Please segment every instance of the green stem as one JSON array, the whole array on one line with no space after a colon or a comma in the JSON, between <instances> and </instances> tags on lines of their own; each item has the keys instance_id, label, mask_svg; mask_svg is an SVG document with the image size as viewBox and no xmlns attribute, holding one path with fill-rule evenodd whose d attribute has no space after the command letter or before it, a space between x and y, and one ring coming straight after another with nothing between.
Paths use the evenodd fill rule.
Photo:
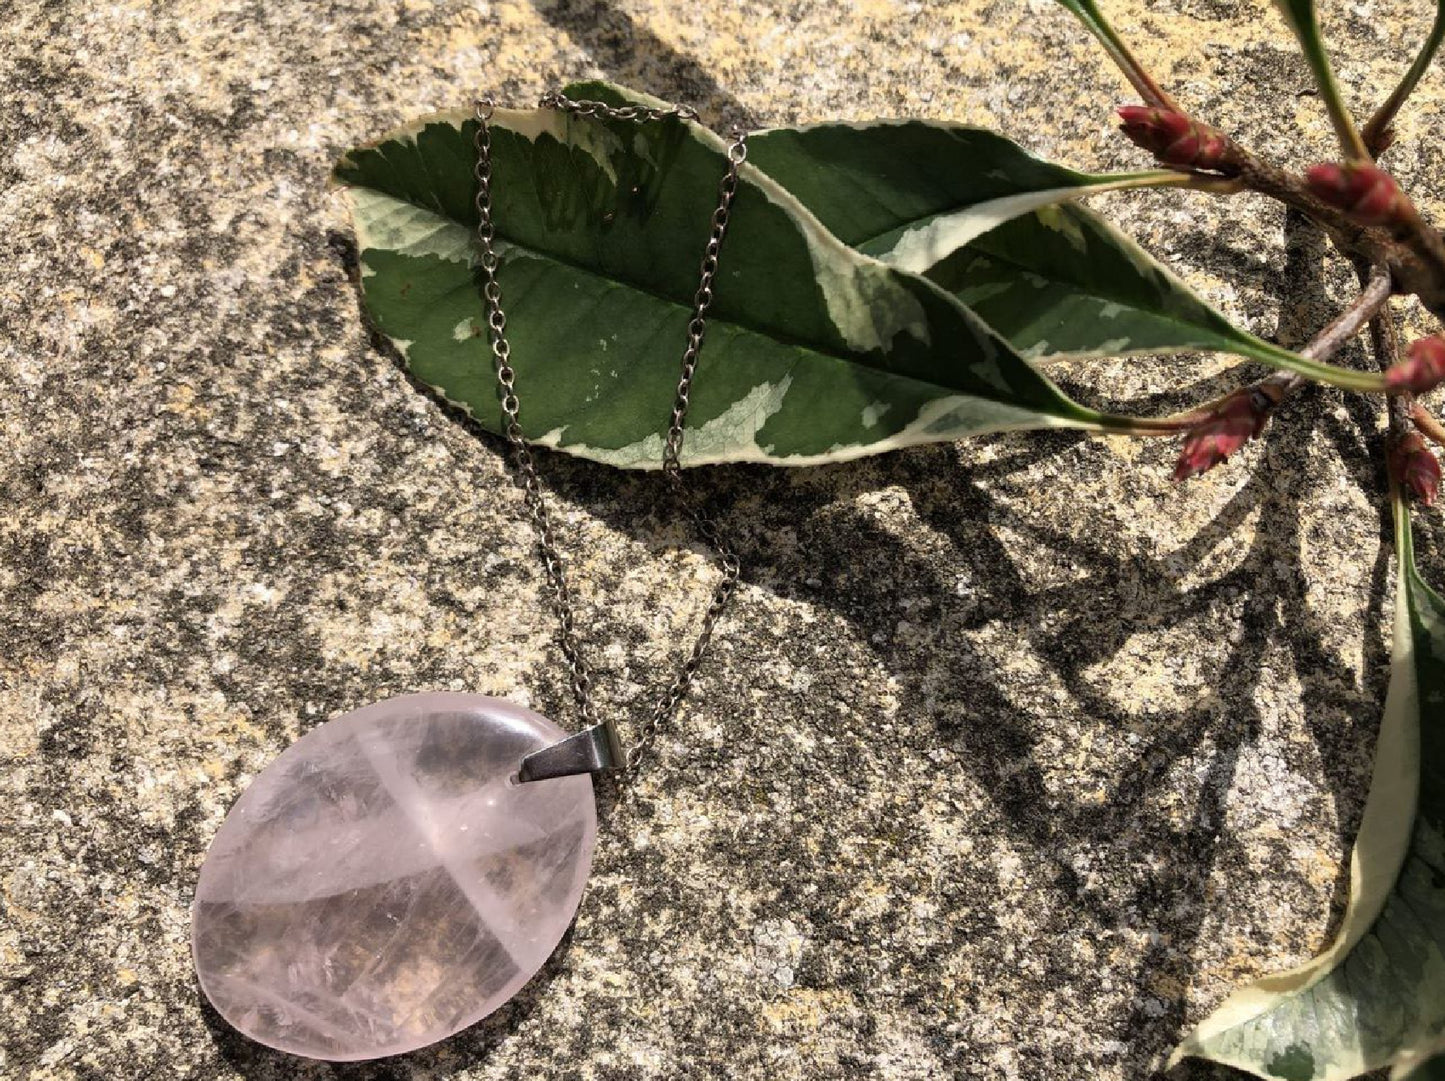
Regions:
<instances>
[{"instance_id":1,"label":"green stem","mask_svg":"<svg viewBox=\"0 0 1445 1081\"><path fill-rule=\"evenodd\" d=\"M1117 66L1133 86L1146 104L1176 112L1181 111L1172 97L1157 84L1104 17L1092 0L1058 0L1071 11L1100 42Z\"/></svg>"},{"instance_id":2,"label":"green stem","mask_svg":"<svg viewBox=\"0 0 1445 1081\"><path fill-rule=\"evenodd\" d=\"M1159 419L1098 412L1079 408L1076 419L1078 426L1107 433L1139 437L1177 436L1192 429L1212 416L1210 405ZM1270 362L1282 367L1292 367L1316 381L1355 391L1384 391L1383 377L1376 373L1359 372L1313 361L1279 347L1273 347L1275 353Z\"/></svg>"},{"instance_id":3,"label":"green stem","mask_svg":"<svg viewBox=\"0 0 1445 1081\"><path fill-rule=\"evenodd\" d=\"M1081 426L1108 433L1136 437L1166 437L1177 436L1188 431L1203 420L1207 419L1207 414L1199 411L1162 418L1148 418L1097 412L1089 410L1083 418Z\"/></svg>"},{"instance_id":4,"label":"green stem","mask_svg":"<svg viewBox=\"0 0 1445 1081\"><path fill-rule=\"evenodd\" d=\"M1313 360L1300 354L1261 339L1255 339L1251 344L1253 348L1247 352L1241 350L1241 354L1299 374L1315 381L1347 390L1363 392L1384 392L1386 387L1382 373L1360 371Z\"/></svg>"},{"instance_id":5,"label":"green stem","mask_svg":"<svg viewBox=\"0 0 1445 1081\"><path fill-rule=\"evenodd\" d=\"M1359 392L1384 392L1386 388L1382 373L1357 371L1313 360L1300 354L1257 338L1251 351L1240 350L1240 354L1295 372L1313 381ZM1083 426L1118 434L1137 436L1165 436L1176 435L1189 430L1212 415L1212 405L1162 418L1147 418L1087 411L1080 418ZM1281 379L1287 392L1295 388L1285 379Z\"/></svg>"},{"instance_id":6,"label":"green stem","mask_svg":"<svg viewBox=\"0 0 1445 1081\"><path fill-rule=\"evenodd\" d=\"M1362 133L1365 144L1372 152L1379 153L1389 127L1401 107L1416 87L1428 68L1445 35L1445 3L1437 3L1436 15L1431 31L1414 62L1400 83L1367 123Z\"/></svg>"},{"instance_id":7,"label":"green stem","mask_svg":"<svg viewBox=\"0 0 1445 1081\"><path fill-rule=\"evenodd\" d=\"M1269 411L1303 383L1302 377L1354 391L1382 392L1386 389L1383 374L1336 367L1319 359L1334 355L1368 323L1373 329L1385 325L1380 317L1393 293L1390 275L1381 268L1367 268L1364 273L1365 284L1356 300L1309 342L1299 353L1243 333L1237 353L1288 370L1292 375L1275 374L1253 385L1270 399ZM1213 417L1217 408L1233 394L1184 413L1161 418L1145 418L1102 413L1080 408L1077 419L1083 427L1131 436L1166 436L1180 434Z\"/></svg>"},{"instance_id":8,"label":"green stem","mask_svg":"<svg viewBox=\"0 0 1445 1081\"><path fill-rule=\"evenodd\" d=\"M1357 371L1325 363L1368 324L1372 324L1386 307L1393 292L1392 277L1386 268L1362 264L1358 267L1363 283L1361 291L1353 302L1297 353L1259 338L1248 336L1247 346L1256 357L1303 376L1345 389L1361 391L1382 391L1386 389L1383 373Z\"/></svg>"},{"instance_id":9,"label":"green stem","mask_svg":"<svg viewBox=\"0 0 1445 1081\"><path fill-rule=\"evenodd\" d=\"M1231 178L1188 172L1172 169L1164 169L1112 175L1106 174L1092 174L1090 178L1098 177L1100 181L1079 187L1077 194L1081 197L1099 193L1154 187L1172 187L1216 193L1240 190L1240 186Z\"/></svg>"},{"instance_id":10,"label":"green stem","mask_svg":"<svg viewBox=\"0 0 1445 1081\"><path fill-rule=\"evenodd\" d=\"M1155 186L1159 187L1170 186L1212 193L1231 194L1243 189L1237 178L1169 169L1122 176L1118 180L1130 182L1117 184L1117 188Z\"/></svg>"},{"instance_id":11,"label":"green stem","mask_svg":"<svg viewBox=\"0 0 1445 1081\"><path fill-rule=\"evenodd\" d=\"M1275 0L1298 39L1346 158L1353 161L1369 162L1373 160L1342 97L1327 54L1324 49L1313 0Z\"/></svg>"}]
</instances>

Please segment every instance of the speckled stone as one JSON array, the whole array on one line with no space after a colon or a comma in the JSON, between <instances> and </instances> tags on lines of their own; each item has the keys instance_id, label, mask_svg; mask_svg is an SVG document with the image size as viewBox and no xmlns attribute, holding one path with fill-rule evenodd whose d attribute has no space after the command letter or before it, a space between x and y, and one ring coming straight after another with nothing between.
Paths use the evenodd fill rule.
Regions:
<instances>
[{"instance_id":1,"label":"speckled stone","mask_svg":"<svg viewBox=\"0 0 1445 1081\"><path fill-rule=\"evenodd\" d=\"M1176 488L1170 444L1054 433L1005 436L803 472L721 468L699 476L742 548L745 580L695 688L624 800L604 787L596 865L573 931L536 979L501 1011L439 1046L378 1066L310 1066L242 1040L205 1006L190 962L188 913L204 849L241 789L283 749L327 718L395 693L458 690L506 697L575 728L540 573L498 442L459 423L372 345L358 312L349 224L325 177L339 152L420 111L464 104L479 87L520 102L567 78L601 75L697 104L718 126L909 114L997 126L1039 153L1081 168L1135 168L1144 158L1111 129L1127 88L1053 0L672 3L667 0L107 0L7 0L0 23L0 847L0 1076L27 1081L159 1076L209 1081L648 1079L1137 1081L1232 985L1316 950L1346 887L1340 863L1358 821L1384 686L1389 576L1378 407L1335 391L1301 394L1236 462ZM696 621L717 572L683 525L656 514L656 481L543 454L542 463L606 709L653 690ZM1296 167L1333 152L1324 113L1268 5L1199 0L1107 0L1117 25L1178 97L1254 146ZM1352 281L1262 200L1143 192L1098 203L1247 329L1297 344L1348 296ZM1218 395L1253 373L1210 356L1084 362L1052 373L1090 405L1163 414ZM1428 5L1365 0L1323 6L1347 98L1363 106L1403 70L1429 23ZM1431 216L1445 217L1426 180L1445 175L1439 72L1401 119L1390 166ZM1430 517L1421 537L1426 575L1445 581ZM1171 1081L1225 1076L1187 1065Z\"/></svg>"}]
</instances>

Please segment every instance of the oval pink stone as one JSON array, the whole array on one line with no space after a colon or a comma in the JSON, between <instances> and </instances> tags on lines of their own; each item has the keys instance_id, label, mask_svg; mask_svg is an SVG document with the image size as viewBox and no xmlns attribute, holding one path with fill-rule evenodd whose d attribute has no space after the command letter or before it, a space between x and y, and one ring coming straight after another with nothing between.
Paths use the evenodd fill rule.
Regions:
<instances>
[{"instance_id":1,"label":"oval pink stone","mask_svg":"<svg viewBox=\"0 0 1445 1081\"><path fill-rule=\"evenodd\" d=\"M369 1059L414 1050L458 1032L496 1009L520 989L552 953L574 916L591 863L597 828L591 778L584 775L517 785L510 780L525 755L566 736L546 718L504 700L479 695L423 694L389 699L326 722L300 739L257 777L227 815L201 868L193 914L193 951L202 989L227 1022L262 1044L299 1055L337 1061Z\"/></svg>"}]
</instances>

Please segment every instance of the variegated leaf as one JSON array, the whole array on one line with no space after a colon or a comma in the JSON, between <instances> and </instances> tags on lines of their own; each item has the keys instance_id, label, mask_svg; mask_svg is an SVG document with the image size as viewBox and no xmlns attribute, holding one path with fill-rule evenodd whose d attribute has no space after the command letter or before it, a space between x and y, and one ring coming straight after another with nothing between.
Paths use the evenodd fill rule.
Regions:
<instances>
[{"instance_id":1,"label":"variegated leaf","mask_svg":"<svg viewBox=\"0 0 1445 1081\"><path fill-rule=\"evenodd\" d=\"M1390 1081L1445 1081L1445 1036L1442 1036L1432 1047L1417 1054L1407 1054L1390 1073Z\"/></svg>"},{"instance_id":2,"label":"variegated leaf","mask_svg":"<svg viewBox=\"0 0 1445 1081\"><path fill-rule=\"evenodd\" d=\"M750 160L794 194L840 239L864 252L911 271L924 272L971 241L1010 220L1042 207L1094 193L1138 187L1179 185L1186 177L1175 171L1161 170L1116 174L1085 174L1034 157L1008 138L986 129L939 121L903 120L824 124L761 131L750 137Z\"/></svg>"},{"instance_id":3,"label":"variegated leaf","mask_svg":"<svg viewBox=\"0 0 1445 1081\"><path fill-rule=\"evenodd\" d=\"M755 167L744 165L693 398L684 455L687 464L732 461L808 464L1000 429L1099 425L1105 419L1071 402L958 300L921 276L892 268L839 242L785 189ZM526 435L532 440L621 467L658 466L700 259L725 162L723 142L701 126L674 121L641 125L581 118L550 110L496 112L494 201L501 280ZM350 194L358 237L365 306L378 327L398 346L415 375L495 429L499 417L473 245L473 119L453 112L410 124L343 158L334 173Z\"/></svg>"},{"instance_id":4,"label":"variegated leaf","mask_svg":"<svg viewBox=\"0 0 1445 1081\"><path fill-rule=\"evenodd\" d=\"M1445 601L1422 581L1415 565L1407 509L1397 500L1395 511L1398 565L1391 679L1377 745L1373 780L1351 862L1351 896L1342 926L1330 947L1312 962L1234 993L1175 1050L1174 1061L1190 1055L1213 1059L1277 1081L1340 1081L1433 1052L1445 1034L1445 724Z\"/></svg>"},{"instance_id":5,"label":"variegated leaf","mask_svg":"<svg viewBox=\"0 0 1445 1081\"><path fill-rule=\"evenodd\" d=\"M928 276L959 297L1027 356L1055 358L1203 350L1230 352L1277 363L1276 350L1237 328L1161 264L1098 215L1082 207L1064 204L1041 209L1010 221L956 251L928 269Z\"/></svg>"},{"instance_id":6,"label":"variegated leaf","mask_svg":"<svg viewBox=\"0 0 1445 1081\"><path fill-rule=\"evenodd\" d=\"M820 125L762 132L752 138L752 159L799 198L841 239L892 264L924 273L957 295L1026 356L1070 356L1203 350L1231 352L1356 389L1379 389L1376 377L1312 362L1233 325L1159 262L1093 212L1066 202L1094 192L1181 179L1177 172L1106 175L1079 174L1036 159L1005 138L978 129L938 122L907 121Z\"/></svg>"}]
</instances>

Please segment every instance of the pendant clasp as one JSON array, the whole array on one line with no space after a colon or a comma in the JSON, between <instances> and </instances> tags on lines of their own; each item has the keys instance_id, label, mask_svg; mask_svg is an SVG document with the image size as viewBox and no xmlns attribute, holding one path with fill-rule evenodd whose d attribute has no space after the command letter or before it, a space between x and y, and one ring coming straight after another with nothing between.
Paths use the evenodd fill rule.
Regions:
<instances>
[{"instance_id":1,"label":"pendant clasp","mask_svg":"<svg viewBox=\"0 0 1445 1081\"><path fill-rule=\"evenodd\" d=\"M517 777L518 783L524 783L585 773L589 774L622 768L626 763L615 724L604 721L530 754L523 759Z\"/></svg>"}]
</instances>

